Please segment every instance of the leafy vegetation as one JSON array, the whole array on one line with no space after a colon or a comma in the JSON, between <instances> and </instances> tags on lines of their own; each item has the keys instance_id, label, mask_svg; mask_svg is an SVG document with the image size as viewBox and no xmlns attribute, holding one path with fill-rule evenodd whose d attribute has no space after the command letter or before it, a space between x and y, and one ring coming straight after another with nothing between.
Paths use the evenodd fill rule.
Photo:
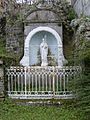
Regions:
<instances>
[{"instance_id":1,"label":"leafy vegetation","mask_svg":"<svg viewBox=\"0 0 90 120\"><path fill-rule=\"evenodd\" d=\"M88 26L90 26L90 18L84 17L86 18L81 18L81 21L79 23L78 33L76 33L77 37L76 35L76 50L75 54L76 58L75 57L75 62L77 65L81 65L82 66L82 70L81 75L76 78L73 85L74 86L74 90L76 94L77 98L77 103L74 105L80 108L82 112L83 111L84 112L84 116L86 116L84 120L89 120L90 118L90 40L89 42L90 38L89 35L88 37L86 33L88 33L89 29L88 30ZM83 28L82 26L83 24Z\"/></svg>"},{"instance_id":2,"label":"leafy vegetation","mask_svg":"<svg viewBox=\"0 0 90 120\"><path fill-rule=\"evenodd\" d=\"M0 57L3 61L5 63L5 67L6 66L14 65L18 63L17 56L17 54L15 57L15 53L13 56L12 53L8 53L6 50L5 45L5 40L4 39L0 39Z\"/></svg>"},{"instance_id":3,"label":"leafy vegetation","mask_svg":"<svg viewBox=\"0 0 90 120\"><path fill-rule=\"evenodd\" d=\"M4 54L5 54L6 50L5 52L5 44L4 40L0 39L0 56Z\"/></svg>"},{"instance_id":4,"label":"leafy vegetation","mask_svg":"<svg viewBox=\"0 0 90 120\"><path fill-rule=\"evenodd\" d=\"M68 14L68 18L70 21L76 18L77 15L76 14L74 10L72 9L74 8L69 8Z\"/></svg>"}]
</instances>

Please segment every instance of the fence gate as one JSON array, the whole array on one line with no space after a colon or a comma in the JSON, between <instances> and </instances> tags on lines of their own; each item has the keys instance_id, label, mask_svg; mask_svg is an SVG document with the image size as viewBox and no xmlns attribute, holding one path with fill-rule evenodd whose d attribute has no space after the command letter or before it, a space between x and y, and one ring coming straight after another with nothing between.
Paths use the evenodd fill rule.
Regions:
<instances>
[{"instance_id":1,"label":"fence gate","mask_svg":"<svg viewBox=\"0 0 90 120\"><path fill-rule=\"evenodd\" d=\"M69 87L69 81L73 80L75 76L79 70L81 68L77 67L67 67L63 68L57 67L10 67L10 69L7 69L7 74L6 74L8 82L8 95L10 98L21 99L52 99L50 98L62 99L73 98L72 93Z\"/></svg>"}]
</instances>

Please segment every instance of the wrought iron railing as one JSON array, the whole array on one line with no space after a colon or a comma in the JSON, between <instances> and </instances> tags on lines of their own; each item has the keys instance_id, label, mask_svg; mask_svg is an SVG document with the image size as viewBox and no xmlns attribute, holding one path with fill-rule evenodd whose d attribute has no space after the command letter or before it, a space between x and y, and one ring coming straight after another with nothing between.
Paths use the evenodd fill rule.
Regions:
<instances>
[{"instance_id":1,"label":"wrought iron railing","mask_svg":"<svg viewBox=\"0 0 90 120\"><path fill-rule=\"evenodd\" d=\"M73 98L72 91L69 87L69 82L73 80L74 79L76 75L80 73L80 67L63 67L63 68L56 66L58 67L38 67L34 66L36 67L11 67L8 69L7 70L7 75L6 73L8 84L8 96L12 98L27 99L42 99L59 98Z\"/></svg>"},{"instance_id":2,"label":"wrought iron railing","mask_svg":"<svg viewBox=\"0 0 90 120\"><path fill-rule=\"evenodd\" d=\"M61 1L59 0L16 0L17 3L27 3L32 5L33 4L41 2L44 3L49 3L47 4L51 3L54 3L58 1Z\"/></svg>"}]
</instances>

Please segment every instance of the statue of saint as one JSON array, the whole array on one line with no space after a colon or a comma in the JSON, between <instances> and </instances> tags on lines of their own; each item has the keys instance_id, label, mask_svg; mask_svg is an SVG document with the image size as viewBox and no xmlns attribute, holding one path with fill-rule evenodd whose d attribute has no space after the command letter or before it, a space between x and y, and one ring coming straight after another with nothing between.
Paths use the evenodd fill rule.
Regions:
<instances>
[{"instance_id":1,"label":"statue of saint","mask_svg":"<svg viewBox=\"0 0 90 120\"><path fill-rule=\"evenodd\" d=\"M41 60L42 64L41 62L41 66L47 66L48 64L47 56L48 54L48 46L46 42L46 35L45 38L42 39L42 43L40 44L40 48Z\"/></svg>"}]
</instances>

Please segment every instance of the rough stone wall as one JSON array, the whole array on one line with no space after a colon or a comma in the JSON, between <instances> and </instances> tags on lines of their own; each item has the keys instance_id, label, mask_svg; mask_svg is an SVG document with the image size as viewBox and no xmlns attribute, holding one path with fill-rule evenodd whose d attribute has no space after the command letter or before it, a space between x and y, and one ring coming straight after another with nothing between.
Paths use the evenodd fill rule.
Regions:
<instances>
[{"instance_id":1,"label":"rough stone wall","mask_svg":"<svg viewBox=\"0 0 90 120\"><path fill-rule=\"evenodd\" d=\"M47 26L52 28L58 32L58 33L61 37L62 39L62 26L59 24L62 24L57 15L57 14L54 13L54 12L47 10L48 11L44 10L39 11L41 10L38 11L38 10L34 12L27 16L27 18L25 20L24 30L25 36L26 37L29 33L30 32L37 27L42 26Z\"/></svg>"},{"instance_id":2,"label":"rough stone wall","mask_svg":"<svg viewBox=\"0 0 90 120\"><path fill-rule=\"evenodd\" d=\"M74 19L71 23L72 28L73 26L74 32L75 33L73 39L74 37L73 41L75 48L74 52L75 60L75 61L80 60L84 60L84 58L88 56L90 59L90 18L88 17L82 17L78 19ZM86 52L87 51L89 52Z\"/></svg>"},{"instance_id":3,"label":"rough stone wall","mask_svg":"<svg viewBox=\"0 0 90 120\"><path fill-rule=\"evenodd\" d=\"M71 0L73 1L72 4L74 9L79 17L80 17L81 14L83 14L87 16L90 16L90 0L74 0L76 1Z\"/></svg>"},{"instance_id":4,"label":"rough stone wall","mask_svg":"<svg viewBox=\"0 0 90 120\"><path fill-rule=\"evenodd\" d=\"M21 23L17 23L17 25L13 26L10 25L10 27L8 23L7 27L6 34L6 48L8 52L11 52L19 54L23 51L23 38L24 40L23 35L23 24Z\"/></svg>"},{"instance_id":5,"label":"rough stone wall","mask_svg":"<svg viewBox=\"0 0 90 120\"><path fill-rule=\"evenodd\" d=\"M24 46L24 42L26 37L31 30L37 27L42 26L47 26L52 28L58 32L62 39L63 39L63 26L62 24L68 25L66 24L69 23L68 18L67 20L68 16L67 14L69 6L67 8L67 4L65 2L64 4L60 2L57 9L56 5L57 7L56 3L54 6L50 5L52 6L47 6L46 3L43 7L43 5L39 6L28 6L28 5L24 8L21 10L21 21L16 22L14 19L16 17L18 17L18 14L16 14L20 12L15 11L15 13L10 12L11 21L10 18L8 22L9 15L7 18L6 33L6 48L9 53L11 53L11 57L12 56L14 52L15 54L14 56L16 56L16 53L20 58L23 56ZM71 44L70 42L69 46ZM70 48L70 46L67 47ZM65 3L65 8L64 6ZM64 38L66 39L65 36ZM63 44L66 45L68 44ZM24 28L23 26L24 24ZM65 46L64 48L66 48ZM68 9L65 9L66 8ZM20 17L20 14L19 15ZM65 53L65 50L64 51ZM68 58L68 55L67 56Z\"/></svg>"},{"instance_id":6,"label":"rough stone wall","mask_svg":"<svg viewBox=\"0 0 90 120\"><path fill-rule=\"evenodd\" d=\"M23 55L24 46L24 42L26 37L29 33L31 31L37 27L42 26L46 26L50 27L54 29L60 34L61 38L63 38L62 35L62 29L60 21L58 20L58 16L56 16L56 14L51 11L47 11L43 10L39 11L38 10L34 12L33 12L24 19L24 23L23 21L19 22L21 21L17 22L16 20L13 24L12 21L10 23L10 19L8 23L7 21L6 28L6 48L9 53L11 53L11 52L21 56ZM59 23L59 27L58 25Z\"/></svg>"},{"instance_id":7,"label":"rough stone wall","mask_svg":"<svg viewBox=\"0 0 90 120\"><path fill-rule=\"evenodd\" d=\"M89 1L85 4L84 9L84 14L90 16L90 0L87 0Z\"/></svg>"},{"instance_id":8,"label":"rough stone wall","mask_svg":"<svg viewBox=\"0 0 90 120\"><path fill-rule=\"evenodd\" d=\"M6 17L5 15L6 19L6 30L5 28L6 32L6 49L8 56L12 57L12 58L16 57L18 59L20 59L18 58L22 56L20 56L23 51L23 39L24 41L23 32L23 21L21 17L20 16L20 7L21 9L20 5L16 4L15 1L16 0L12 0L12 3L11 0L10 0L8 4L6 5L6 9L5 13L6 11Z\"/></svg>"},{"instance_id":9,"label":"rough stone wall","mask_svg":"<svg viewBox=\"0 0 90 120\"><path fill-rule=\"evenodd\" d=\"M2 64L3 66L3 63L0 59L0 99L1 101L4 97L4 74Z\"/></svg>"}]
</instances>

